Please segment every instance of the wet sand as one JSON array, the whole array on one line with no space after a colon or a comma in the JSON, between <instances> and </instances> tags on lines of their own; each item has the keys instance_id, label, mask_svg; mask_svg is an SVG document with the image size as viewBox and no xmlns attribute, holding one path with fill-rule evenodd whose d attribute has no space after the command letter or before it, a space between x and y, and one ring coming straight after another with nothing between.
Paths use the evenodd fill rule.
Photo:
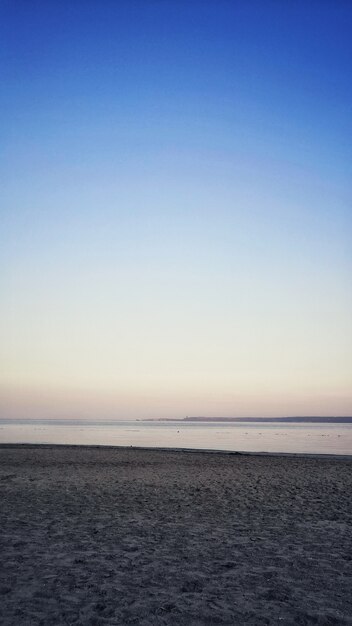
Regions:
<instances>
[{"instance_id":1,"label":"wet sand","mask_svg":"<svg viewBox=\"0 0 352 626\"><path fill-rule=\"evenodd\" d=\"M352 624L352 458L309 458L290 456L267 456L90 447L3 445L0 449L0 620L1 625L102 624L182 625L253 624Z\"/></svg>"}]
</instances>

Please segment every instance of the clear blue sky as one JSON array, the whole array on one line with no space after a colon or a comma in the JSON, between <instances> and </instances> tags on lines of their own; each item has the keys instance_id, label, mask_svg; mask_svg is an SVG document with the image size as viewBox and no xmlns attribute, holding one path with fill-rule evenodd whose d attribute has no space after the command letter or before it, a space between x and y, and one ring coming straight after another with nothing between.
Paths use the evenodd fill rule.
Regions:
<instances>
[{"instance_id":1,"label":"clear blue sky","mask_svg":"<svg viewBox=\"0 0 352 626\"><path fill-rule=\"evenodd\" d=\"M3 1L0 6L1 90L0 144L1 252L1 416L178 417L186 415L245 415L352 414L351 197L352 3L339 1L269 2L206 0Z\"/></svg>"}]
</instances>

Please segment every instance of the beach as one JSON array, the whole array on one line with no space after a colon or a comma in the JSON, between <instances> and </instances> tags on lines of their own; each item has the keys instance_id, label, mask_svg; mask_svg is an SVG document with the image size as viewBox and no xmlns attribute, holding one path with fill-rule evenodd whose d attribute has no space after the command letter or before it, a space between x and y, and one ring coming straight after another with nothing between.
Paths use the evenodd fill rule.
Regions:
<instances>
[{"instance_id":1,"label":"beach","mask_svg":"<svg viewBox=\"0 0 352 626\"><path fill-rule=\"evenodd\" d=\"M352 457L238 454L84 446L2 445L0 449L0 621L1 625L98 624L184 625L249 624L352 624Z\"/></svg>"}]
</instances>

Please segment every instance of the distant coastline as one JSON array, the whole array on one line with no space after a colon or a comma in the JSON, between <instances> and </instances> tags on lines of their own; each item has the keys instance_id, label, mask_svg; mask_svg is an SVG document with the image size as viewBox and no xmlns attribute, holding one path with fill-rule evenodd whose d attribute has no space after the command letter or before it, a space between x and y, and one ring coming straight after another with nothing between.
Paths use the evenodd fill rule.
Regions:
<instances>
[{"instance_id":1,"label":"distant coastline","mask_svg":"<svg viewBox=\"0 0 352 626\"><path fill-rule=\"evenodd\" d=\"M49 424L66 425L73 424L88 425L92 424L111 425L119 423L135 422L170 423L202 423L206 422L211 423L292 423L311 423L322 424L326 423L337 424L352 424L352 416L293 416L271 417L229 417L189 416L182 418L151 418L117 419L109 419L76 418L71 418L67 417L63 418L12 418L0 417L0 425L13 424Z\"/></svg>"},{"instance_id":2,"label":"distant coastline","mask_svg":"<svg viewBox=\"0 0 352 626\"><path fill-rule=\"evenodd\" d=\"M352 416L338 417L340 416L302 416L280 417L215 417L197 416L191 417L187 416L187 417L178 419L166 418L151 418L139 420L139 421L156 422L174 421L185 422L249 422L294 423L352 423Z\"/></svg>"}]
</instances>

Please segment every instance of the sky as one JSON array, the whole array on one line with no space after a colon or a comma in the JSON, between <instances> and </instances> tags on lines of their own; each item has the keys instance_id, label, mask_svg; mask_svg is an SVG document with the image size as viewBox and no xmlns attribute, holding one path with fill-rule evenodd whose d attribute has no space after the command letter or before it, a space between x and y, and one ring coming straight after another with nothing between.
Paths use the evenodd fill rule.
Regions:
<instances>
[{"instance_id":1,"label":"sky","mask_svg":"<svg viewBox=\"0 0 352 626\"><path fill-rule=\"evenodd\" d=\"M351 200L352 4L341 0L280 1L192 0L54 0L48 1L2 0L0 7L0 230L1 292L0 418L169 418L190 415L225 416L352 415L352 225Z\"/></svg>"}]
</instances>

